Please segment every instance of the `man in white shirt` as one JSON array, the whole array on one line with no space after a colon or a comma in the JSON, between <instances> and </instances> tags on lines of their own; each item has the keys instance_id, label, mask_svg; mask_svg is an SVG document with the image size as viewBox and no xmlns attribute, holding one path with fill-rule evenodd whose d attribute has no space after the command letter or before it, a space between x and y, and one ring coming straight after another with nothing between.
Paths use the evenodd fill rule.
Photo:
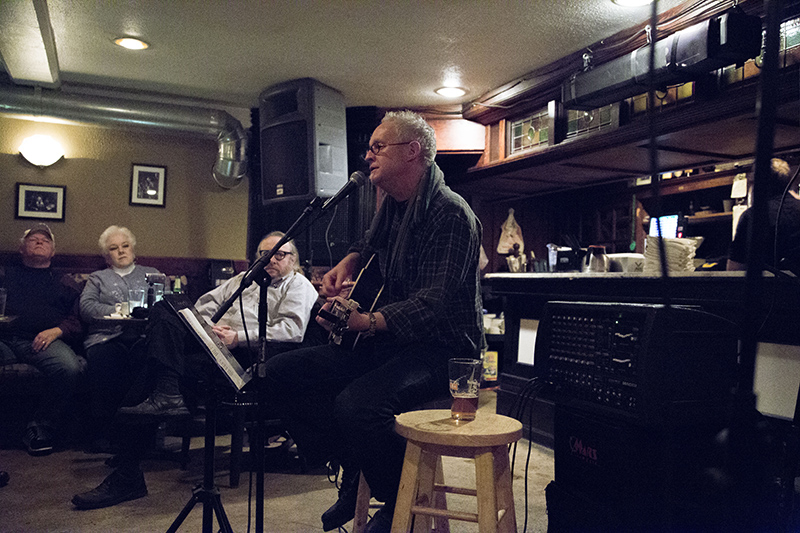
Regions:
<instances>
[{"instance_id":1,"label":"man in white shirt","mask_svg":"<svg viewBox=\"0 0 800 533\"><path fill-rule=\"evenodd\" d=\"M117 457L119 466L97 488L74 496L73 503L78 509L97 509L145 496L147 491L139 463L152 439L146 428L155 428L154 421L166 416L180 416L189 414L180 388L185 376L198 376L197 361L203 361L205 354L195 357L200 350L180 319L166 302L159 302L151 310L146 338L146 370L132 386L119 413L127 423L119 423L120 452ZM298 252L292 240L281 246L265 269L271 280L267 295L268 306L267 337L269 342L300 346L309 321L312 307L318 298L316 290L300 271ZM249 366L249 359L258 344L258 306L260 287L254 283L242 293L242 307L236 302L213 328L222 341L235 353L244 365ZM200 297L194 306L208 322L221 306L238 288L244 272ZM257 257L270 251L284 235L280 232L272 232L259 243ZM131 423L142 422L145 427ZM247 350L248 340L252 350Z\"/></svg>"},{"instance_id":2,"label":"man in white shirt","mask_svg":"<svg viewBox=\"0 0 800 533\"><path fill-rule=\"evenodd\" d=\"M137 405L120 408L121 415L172 416L189 414L179 389L181 380L187 371L186 364L187 340L191 339L183 324L165 303L152 308L147 335L147 358L154 377L155 387L147 398ZM282 246L265 268L271 279L267 297L268 305L267 339L271 342L301 343L307 326L311 309L318 296L311 283L299 272L298 253L293 241L289 241ZM254 283L242 293L243 306L236 302L212 328L229 349L249 346L253 350L257 350L259 285ZM200 297L195 306L199 313L210 323L212 317L221 306L238 288L244 272ZM257 256L269 252L284 235L279 232L272 232L259 245ZM248 352L240 354L240 359L249 357ZM248 366L250 361L239 361ZM188 348L193 349L195 345L189 344ZM240 312L244 307L244 318Z\"/></svg>"},{"instance_id":3,"label":"man in white shirt","mask_svg":"<svg viewBox=\"0 0 800 533\"><path fill-rule=\"evenodd\" d=\"M271 284L267 293L267 338L270 343L283 343L296 344L302 342L309 320L311 308L318 298L317 291L302 273L298 259L298 253L293 240L282 245L265 268L271 279ZM243 322L238 304L231 307L214 328L216 332L229 348L244 346L249 340L252 350L257 348L259 286L254 283L242 293L245 317ZM200 297L194 306L210 323L213 315L220 307L238 288L245 273L241 273ZM269 252L284 234L280 232L273 232L263 239L259 247L256 259ZM247 326L247 336L243 327Z\"/></svg>"}]
</instances>

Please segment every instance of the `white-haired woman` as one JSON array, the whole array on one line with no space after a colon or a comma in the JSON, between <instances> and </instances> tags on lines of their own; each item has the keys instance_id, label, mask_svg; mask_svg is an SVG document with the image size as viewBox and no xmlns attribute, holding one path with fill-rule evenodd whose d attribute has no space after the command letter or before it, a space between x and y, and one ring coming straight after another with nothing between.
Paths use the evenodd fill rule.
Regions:
<instances>
[{"instance_id":1,"label":"white-haired woman","mask_svg":"<svg viewBox=\"0 0 800 533\"><path fill-rule=\"evenodd\" d=\"M136 238L129 228L111 225L101 234L98 243L109 268L90 274L80 299L80 316L88 326L88 333L84 345L88 362L88 375L90 384L92 425L90 444L101 449L106 442L105 433L130 384L130 374L133 355L132 350L140 337L140 332L135 329L97 321L115 312L115 304L128 302L128 290L133 289L148 289L146 273L160 273L156 268L135 265L135 252Z\"/></svg>"}]
</instances>

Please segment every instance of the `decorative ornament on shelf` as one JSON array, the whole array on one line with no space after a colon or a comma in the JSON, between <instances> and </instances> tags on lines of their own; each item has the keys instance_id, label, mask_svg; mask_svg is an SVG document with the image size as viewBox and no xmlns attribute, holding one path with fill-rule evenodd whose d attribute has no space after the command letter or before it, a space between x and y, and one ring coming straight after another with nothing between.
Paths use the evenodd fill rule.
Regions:
<instances>
[{"instance_id":1,"label":"decorative ornament on shelf","mask_svg":"<svg viewBox=\"0 0 800 533\"><path fill-rule=\"evenodd\" d=\"M501 233L497 248L497 253L502 254L510 254L514 249L515 244L519 245L518 253L523 254L525 250L521 227L517 223L514 216L514 209L510 207L508 216L501 229Z\"/></svg>"}]
</instances>

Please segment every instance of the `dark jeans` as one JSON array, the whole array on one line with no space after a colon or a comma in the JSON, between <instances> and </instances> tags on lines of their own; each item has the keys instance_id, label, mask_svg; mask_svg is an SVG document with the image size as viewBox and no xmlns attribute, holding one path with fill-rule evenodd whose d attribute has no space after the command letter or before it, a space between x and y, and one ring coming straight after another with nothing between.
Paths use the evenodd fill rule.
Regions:
<instances>
[{"instance_id":1,"label":"dark jeans","mask_svg":"<svg viewBox=\"0 0 800 533\"><path fill-rule=\"evenodd\" d=\"M52 429L62 422L61 418L72 399L85 365L85 361L76 355L70 346L60 339L53 341L46 349L39 352L34 351L31 344L33 340L17 337L0 340L0 360L3 364L15 362L26 363L36 367L44 376L46 380L46 385L41 397L39 406L30 424L45 426Z\"/></svg>"},{"instance_id":2,"label":"dark jeans","mask_svg":"<svg viewBox=\"0 0 800 533\"><path fill-rule=\"evenodd\" d=\"M177 372L181 379L182 390L190 395L196 394L197 383L208 375L209 360L199 347L197 342L178 316L167 303L162 301L157 303L151 308L145 338L142 343L144 350L144 356L135 360L139 364L130 372L131 380L120 405L127 406L137 405L146 399L153 390L161 367L167 367ZM129 419L116 417L114 421L113 438L124 463L137 463L152 447L158 425L157 421L148 420L140 424L137 419Z\"/></svg>"},{"instance_id":3,"label":"dark jeans","mask_svg":"<svg viewBox=\"0 0 800 533\"><path fill-rule=\"evenodd\" d=\"M205 395L204 387L211 381L218 391L230 391L234 390L225 379L222 373L202 349L198 342L180 318L167 303L162 301L155 304L151 309L144 343L145 355L139 368L131 375L135 376L122 401L122 405L131 406L139 404L153 391L159 371L166 367L175 371L180 377L181 391L189 404L196 403ZM138 462L152 446L157 428L157 423L136 424L134 419L116 419L114 435L123 460ZM245 350L235 350L233 354L244 368L249 367L251 355Z\"/></svg>"},{"instance_id":4,"label":"dark jeans","mask_svg":"<svg viewBox=\"0 0 800 533\"><path fill-rule=\"evenodd\" d=\"M362 341L352 352L331 344L278 354L267 362L265 386L269 397L268 408L287 422L290 431L308 462L319 463L333 457L362 470L375 498L393 504L397 493L405 449L405 440L394 432L394 417L448 391L447 359L456 355L445 348L414 344L402 347L380 347L368 341Z\"/></svg>"},{"instance_id":5,"label":"dark jeans","mask_svg":"<svg viewBox=\"0 0 800 533\"><path fill-rule=\"evenodd\" d=\"M90 346L86 351L88 365L87 370L91 399L92 426L90 429L95 437L103 435L108 429L113 417L131 386L133 379L143 366L144 354L144 343L140 335L132 329L106 342Z\"/></svg>"}]
</instances>

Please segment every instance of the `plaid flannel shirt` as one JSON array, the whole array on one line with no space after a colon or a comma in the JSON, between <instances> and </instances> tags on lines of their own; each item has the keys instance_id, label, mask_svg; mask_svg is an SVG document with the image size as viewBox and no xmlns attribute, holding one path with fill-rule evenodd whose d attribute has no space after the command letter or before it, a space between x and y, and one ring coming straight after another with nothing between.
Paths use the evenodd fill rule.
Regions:
<instances>
[{"instance_id":1,"label":"plaid flannel shirt","mask_svg":"<svg viewBox=\"0 0 800 533\"><path fill-rule=\"evenodd\" d=\"M397 235L404 209L399 209L392 222L388 245L374 251L366 245L366 237L350 250L360 252L363 262L377 252L385 284L377 309L385 317L391 338L375 339L381 342L409 343L420 342L447 347L464 356L477 356L485 342L483 337L479 261L482 229L479 221L464 199L445 186L432 198L423 223L411 229L412 238L405 254L400 260L405 262L402 279L386 279L387 266ZM395 201L387 196L386 201Z\"/></svg>"}]
</instances>

